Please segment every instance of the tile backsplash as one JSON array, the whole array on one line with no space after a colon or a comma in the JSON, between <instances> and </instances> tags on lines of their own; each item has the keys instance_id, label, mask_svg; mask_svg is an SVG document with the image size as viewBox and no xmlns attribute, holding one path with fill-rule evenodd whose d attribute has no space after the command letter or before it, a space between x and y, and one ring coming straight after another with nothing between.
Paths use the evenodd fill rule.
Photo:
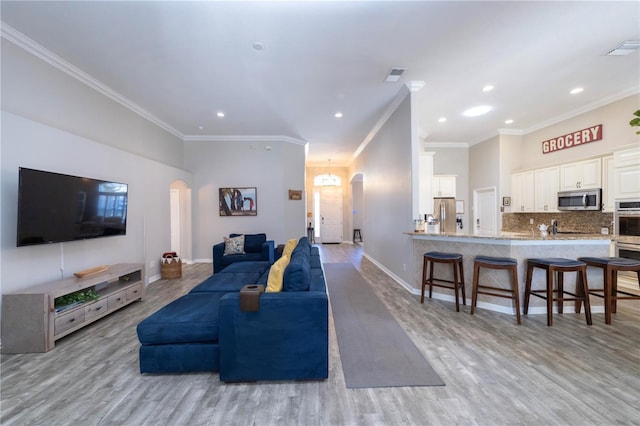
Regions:
<instances>
[{"instance_id":1,"label":"tile backsplash","mask_svg":"<svg viewBox=\"0 0 640 426\"><path fill-rule=\"evenodd\" d=\"M609 229L609 233L612 234L613 228L613 213L609 213L597 211L575 212L567 212L545 213L502 213L502 230L508 232L527 232L532 230L532 228L540 224L550 225L552 219L556 219L558 223L558 230L563 231L571 231L585 233L601 233L601 228L605 227ZM530 225L530 219L534 219L534 225Z\"/></svg>"}]
</instances>

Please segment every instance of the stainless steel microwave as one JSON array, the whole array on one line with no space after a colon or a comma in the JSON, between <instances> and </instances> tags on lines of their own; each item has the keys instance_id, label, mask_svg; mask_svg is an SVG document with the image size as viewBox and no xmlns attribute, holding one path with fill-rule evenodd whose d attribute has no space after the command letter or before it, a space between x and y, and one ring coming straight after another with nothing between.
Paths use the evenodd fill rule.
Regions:
<instances>
[{"instance_id":1,"label":"stainless steel microwave","mask_svg":"<svg viewBox=\"0 0 640 426\"><path fill-rule=\"evenodd\" d=\"M602 191L599 189L578 190L558 192L558 210L581 211L594 211L601 210L602 206L601 195Z\"/></svg>"}]
</instances>

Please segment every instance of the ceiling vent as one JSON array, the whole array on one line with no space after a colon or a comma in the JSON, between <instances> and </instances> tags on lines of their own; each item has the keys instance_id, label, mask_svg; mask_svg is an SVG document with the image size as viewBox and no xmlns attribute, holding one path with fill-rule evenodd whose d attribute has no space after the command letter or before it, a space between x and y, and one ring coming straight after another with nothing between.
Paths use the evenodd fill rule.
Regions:
<instances>
[{"instance_id":1,"label":"ceiling vent","mask_svg":"<svg viewBox=\"0 0 640 426\"><path fill-rule=\"evenodd\" d=\"M624 41L618 46L607 53L607 56L625 56L630 54L639 49L640 49L640 41Z\"/></svg>"},{"instance_id":2,"label":"ceiling vent","mask_svg":"<svg viewBox=\"0 0 640 426\"><path fill-rule=\"evenodd\" d=\"M406 70L406 68L401 68L395 67L391 69L391 70L384 80L386 82L397 82Z\"/></svg>"}]
</instances>

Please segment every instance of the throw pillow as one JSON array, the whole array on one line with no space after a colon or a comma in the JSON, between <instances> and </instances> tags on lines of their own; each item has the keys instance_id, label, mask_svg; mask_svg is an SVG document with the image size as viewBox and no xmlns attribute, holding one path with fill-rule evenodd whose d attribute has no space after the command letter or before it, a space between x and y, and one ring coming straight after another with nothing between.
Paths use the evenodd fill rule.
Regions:
<instances>
[{"instance_id":1,"label":"throw pillow","mask_svg":"<svg viewBox=\"0 0 640 426\"><path fill-rule=\"evenodd\" d=\"M228 255L245 254L244 247L244 234L233 238L224 237L225 249L223 255Z\"/></svg>"},{"instance_id":2,"label":"throw pillow","mask_svg":"<svg viewBox=\"0 0 640 426\"><path fill-rule=\"evenodd\" d=\"M283 250L282 256L292 257L291 256L291 254L298 243L299 242L295 239L291 239L287 241Z\"/></svg>"},{"instance_id":3,"label":"throw pillow","mask_svg":"<svg viewBox=\"0 0 640 426\"><path fill-rule=\"evenodd\" d=\"M289 262L289 257L284 255L271 266L268 277L267 284L266 292L281 292L283 287L283 280L284 272Z\"/></svg>"}]
</instances>

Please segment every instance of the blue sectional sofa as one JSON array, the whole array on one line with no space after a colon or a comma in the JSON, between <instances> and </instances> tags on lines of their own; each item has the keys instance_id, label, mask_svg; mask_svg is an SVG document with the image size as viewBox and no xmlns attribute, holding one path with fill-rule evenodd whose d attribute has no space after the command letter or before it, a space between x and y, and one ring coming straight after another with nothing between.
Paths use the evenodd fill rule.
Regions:
<instances>
[{"instance_id":1,"label":"blue sectional sofa","mask_svg":"<svg viewBox=\"0 0 640 426\"><path fill-rule=\"evenodd\" d=\"M328 303L325 279L317 247L311 246L307 238L303 237L298 242L283 273L283 292L262 293L258 312L240 311L240 291L246 284L267 284L271 264L267 261L249 261L233 263L196 286L190 292L165 306L141 322L137 328L140 344L140 373L175 373L205 371L219 372L221 381L296 380L324 379L328 378Z\"/></svg>"},{"instance_id":2,"label":"blue sectional sofa","mask_svg":"<svg viewBox=\"0 0 640 426\"><path fill-rule=\"evenodd\" d=\"M212 252L213 258L213 273L219 272L226 267L237 262L243 262L264 261L274 263L274 241L266 239L266 234L261 233L259 234L244 234L244 249L245 254L224 255L225 247L225 242L219 243L213 246ZM237 237L243 234L229 234L229 238Z\"/></svg>"}]
</instances>

